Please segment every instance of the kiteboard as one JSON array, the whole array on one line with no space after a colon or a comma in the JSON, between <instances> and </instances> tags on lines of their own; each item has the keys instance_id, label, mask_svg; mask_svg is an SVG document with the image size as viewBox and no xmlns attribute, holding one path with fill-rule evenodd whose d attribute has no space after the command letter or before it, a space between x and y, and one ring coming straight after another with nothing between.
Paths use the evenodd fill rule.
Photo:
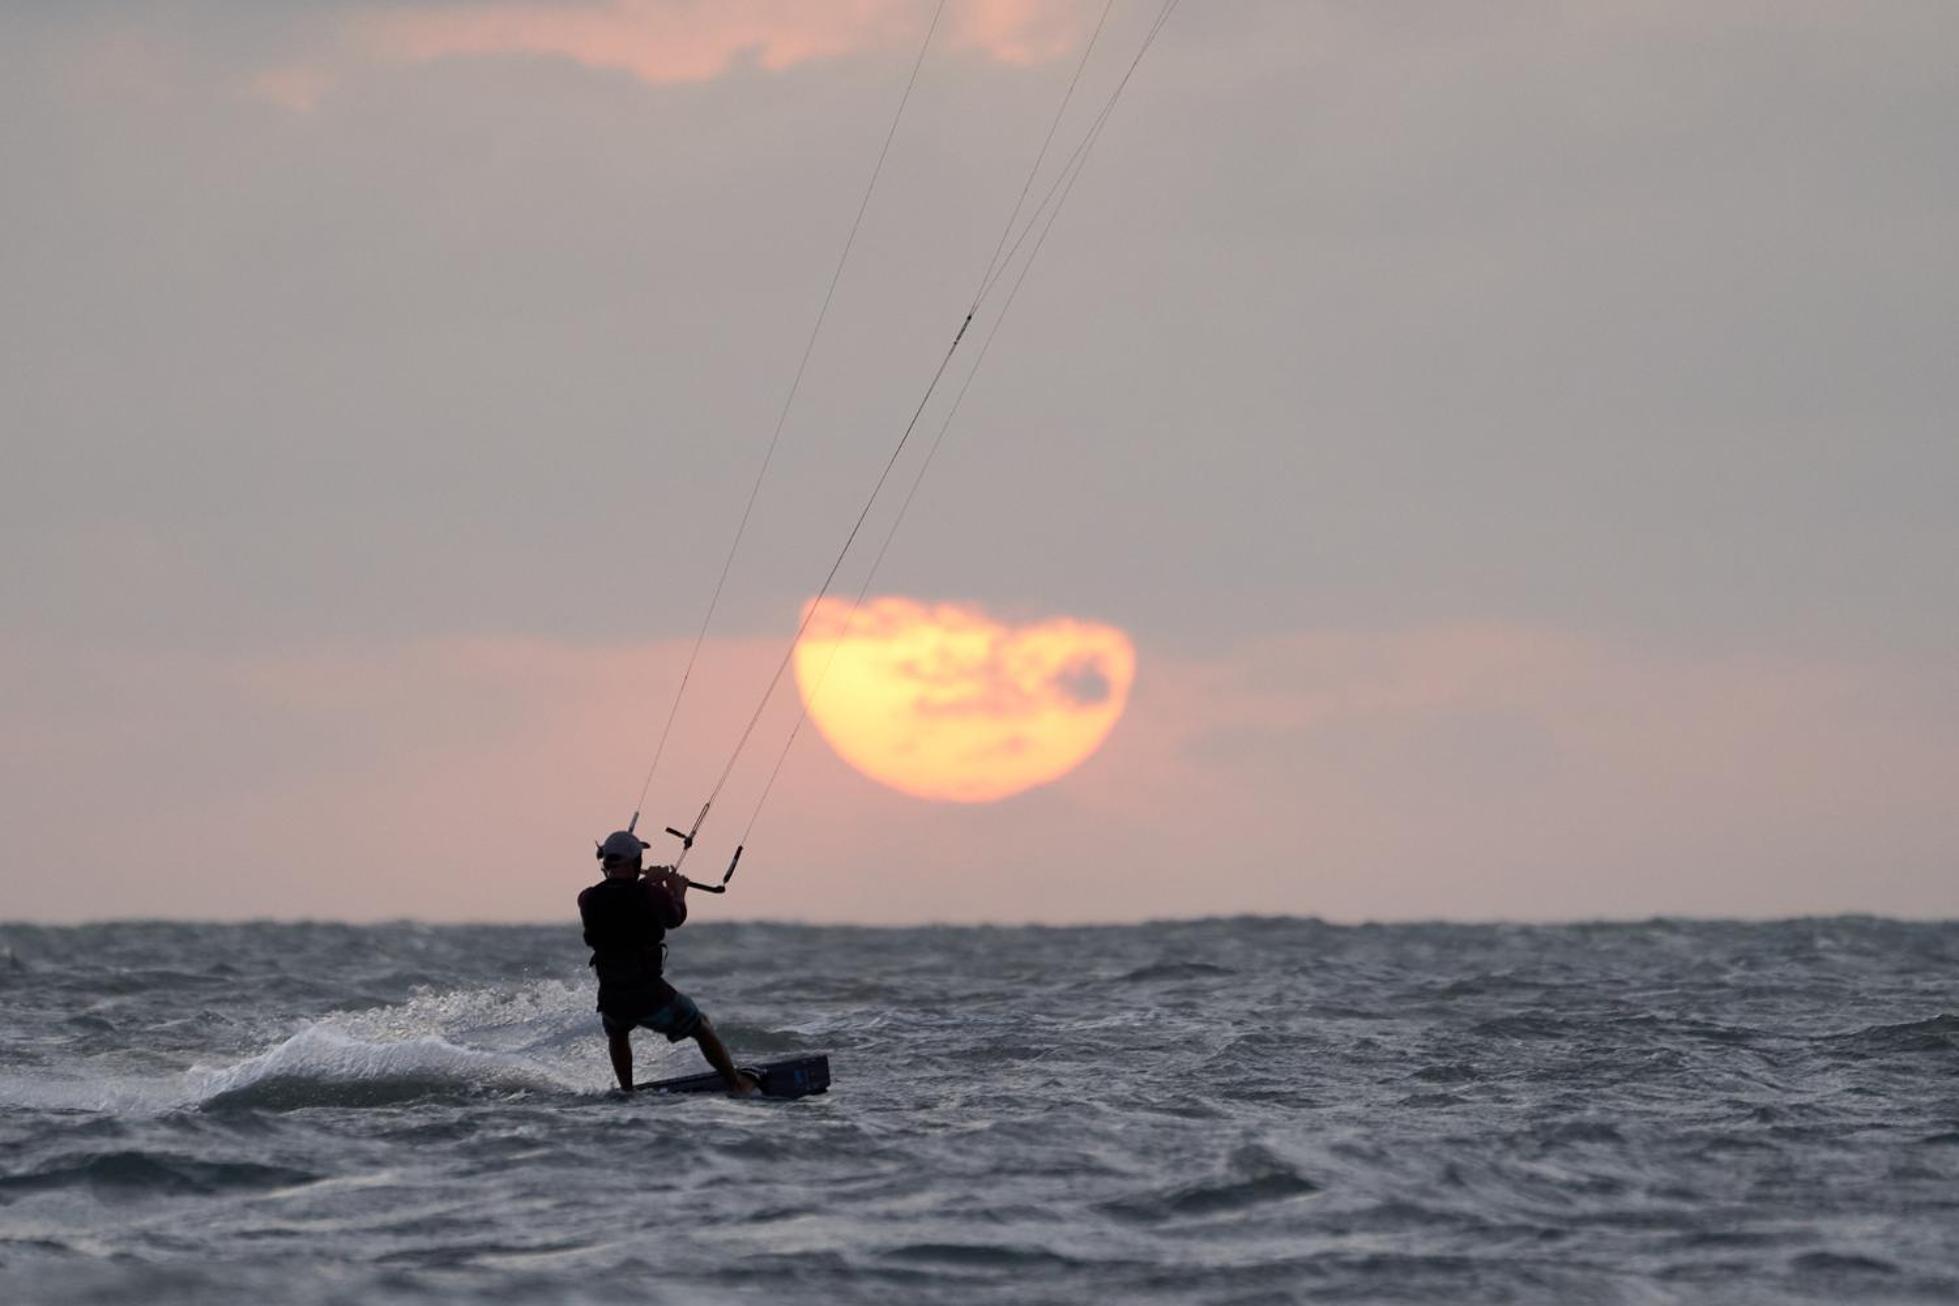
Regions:
<instances>
[{"instance_id":1,"label":"kiteboard","mask_svg":"<svg viewBox=\"0 0 1959 1306\"><path fill-rule=\"evenodd\" d=\"M827 1055L815 1055L738 1068L744 1073L754 1077L763 1096L774 1098L796 1098L825 1093L831 1081ZM635 1091L666 1094L726 1092L728 1087L716 1072L668 1079L637 1085Z\"/></svg>"}]
</instances>

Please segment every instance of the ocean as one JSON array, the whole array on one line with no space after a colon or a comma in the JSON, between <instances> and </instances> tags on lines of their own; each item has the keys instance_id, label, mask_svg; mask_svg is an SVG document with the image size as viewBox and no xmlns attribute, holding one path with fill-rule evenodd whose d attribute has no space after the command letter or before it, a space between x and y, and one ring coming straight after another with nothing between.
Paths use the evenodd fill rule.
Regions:
<instances>
[{"instance_id":1,"label":"ocean","mask_svg":"<svg viewBox=\"0 0 1959 1306\"><path fill-rule=\"evenodd\" d=\"M741 1061L825 1051L836 1079L830 1094L791 1102L614 1095L577 927L115 924L68 928L0 926L0 1301L8 1303L729 1303L1852 1302L1959 1302L1959 924L1843 918L1766 923L1349 926L1262 917L1098 928L859 928L697 923L673 935L669 975L710 1013ZM703 1069L696 1049L640 1035L640 1078Z\"/></svg>"}]
</instances>

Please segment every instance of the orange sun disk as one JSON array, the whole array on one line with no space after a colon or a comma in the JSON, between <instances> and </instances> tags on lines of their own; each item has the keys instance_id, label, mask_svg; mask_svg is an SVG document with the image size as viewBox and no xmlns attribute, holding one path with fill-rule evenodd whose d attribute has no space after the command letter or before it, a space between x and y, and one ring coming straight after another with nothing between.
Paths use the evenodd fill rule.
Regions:
<instances>
[{"instance_id":1,"label":"orange sun disk","mask_svg":"<svg viewBox=\"0 0 1959 1306\"><path fill-rule=\"evenodd\" d=\"M1135 653L1128 636L1112 627L1062 617L1016 628L996 621L975 606L885 597L866 601L851 618L848 603L826 598L817 604L793 659L797 684L810 717L836 754L866 776L917 797L975 803L997 800L1054 780L1073 770L1096 751L1122 714L1135 672Z\"/></svg>"}]
</instances>

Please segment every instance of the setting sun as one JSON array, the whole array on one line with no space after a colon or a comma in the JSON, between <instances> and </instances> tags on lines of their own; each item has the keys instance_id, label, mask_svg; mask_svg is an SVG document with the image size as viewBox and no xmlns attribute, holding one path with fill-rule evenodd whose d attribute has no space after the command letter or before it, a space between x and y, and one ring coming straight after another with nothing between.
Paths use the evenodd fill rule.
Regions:
<instances>
[{"instance_id":1,"label":"setting sun","mask_svg":"<svg viewBox=\"0 0 1959 1306\"><path fill-rule=\"evenodd\" d=\"M848 604L829 598L818 604L795 656L796 681L811 718L834 751L864 775L911 795L948 801L985 802L1003 798L1064 776L1095 752L1124 711L1135 668L1134 648L1125 633L1112 627L1061 617L1015 628L972 606L887 597L866 601L852 619Z\"/></svg>"}]
</instances>

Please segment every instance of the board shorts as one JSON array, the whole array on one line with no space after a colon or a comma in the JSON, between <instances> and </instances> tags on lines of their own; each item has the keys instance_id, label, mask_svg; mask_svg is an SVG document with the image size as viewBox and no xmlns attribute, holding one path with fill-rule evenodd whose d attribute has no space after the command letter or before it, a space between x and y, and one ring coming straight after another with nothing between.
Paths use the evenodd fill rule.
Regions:
<instances>
[{"instance_id":1,"label":"board shorts","mask_svg":"<svg viewBox=\"0 0 1959 1306\"><path fill-rule=\"evenodd\" d=\"M664 1035L669 1042L679 1042L694 1037L705 1021L705 1017L693 1000L677 990L670 990L671 996L665 1004L635 1020L620 1019L611 1014L602 1013L602 1022L608 1035L623 1033L635 1028L645 1028Z\"/></svg>"}]
</instances>

